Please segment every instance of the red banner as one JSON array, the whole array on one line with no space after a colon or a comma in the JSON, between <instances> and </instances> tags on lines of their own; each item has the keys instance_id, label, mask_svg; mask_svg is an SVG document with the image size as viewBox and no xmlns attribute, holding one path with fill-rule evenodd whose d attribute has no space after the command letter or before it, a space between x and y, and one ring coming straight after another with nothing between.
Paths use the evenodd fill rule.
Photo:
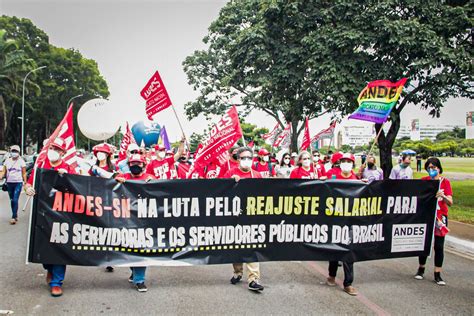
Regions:
<instances>
[{"instance_id":1,"label":"red banner","mask_svg":"<svg viewBox=\"0 0 474 316\"><path fill-rule=\"evenodd\" d=\"M152 120L153 115L167 108L172 104L168 94L161 78L157 70L154 75L150 79L140 93L142 97L146 100L146 112L148 119Z\"/></svg>"},{"instance_id":2,"label":"red banner","mask_svg":"<svg viewBox=\"0 0 474 316\"><path fill-rule=\"evenodd\" d=\"M74 138L73 121L72 102L64 117L55 130L51 135L42 149L39 154L35 164L36 167L41 168L44 162L47 158L47 152L50 145L57 137L61 137L65 141L66 145L66 152L63 157L63 160L74 168L77 166L76 153L75 143Z\"/></svg>"},{"instance_id":3,"label":"red banner","mask_svg":"<svg viewBox=\"0 0 474 316\"><path fill-rule=\"evenodd\" d=\"M336 125L336 121L333 121L330 126L330 127L321 131L312 138L311 141L312 142L318 141L320 139L326 137L332 137L334 133L334 130Z\"/></svg>"},{"instance_id":4,"label":"red banner","mask_svg":"<svg viewBox=\"0 0 474 316\"><path fill-rule=\"evenodd\" d=\"M118 162L124 160L127 156L126 152L129 145L136 142L132 133L129 127L128 120L126 123L126 130L121 142L120 146L120 150L117 163Z\"/></svg>"},{"instance_id":5,"label":"red banner","mask_svg":"<svg viewBox=\"0 0 474 316\"><path fill-rule=\"evenodd\" d=\"M272 146L276 148L277 147L288 148L290 144L291 128L291 124L289 123L286 127L278 136Z\"/></svg>"},{"instance_id":6,"label":"red banner","mask_svg":"<svg viewBox=\"0 0 474 316\"><path fill-rule=\"evenodd\" d=\"M301 150L303 151L310 147L311 143L310 138L309 126L308 117L307 119L306 117L305 126L304 134L301 146Z\"/></svg>"},{"instance_id":7,"label":"red banner","mask_svg":"<svg viewBox=\"0 0 474 316\"><path fill-rule=\"evenodd\" d=\"M216 125L214 125L210 132L210 136L203 144L202 149L197 152L195 156L195 164L204 166L219 157L223 157L228 150L242 137L242 131L240 125L237 109L233 106L220 120Z\"/></svg>"}]
</instances>

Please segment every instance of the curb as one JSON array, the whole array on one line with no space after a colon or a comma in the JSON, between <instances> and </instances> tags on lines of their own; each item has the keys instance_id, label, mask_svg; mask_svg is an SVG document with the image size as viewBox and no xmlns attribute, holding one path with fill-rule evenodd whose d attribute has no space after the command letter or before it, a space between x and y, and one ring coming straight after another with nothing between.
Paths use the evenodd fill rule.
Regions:
<instances>
[{"instance_id":1,"label":"curb","mask_svg":"<svg viewBox=\"0 0 474 316\"><path fill-rule=\"evenodd\" d=\"M459 238L447 235L446 238L446 245L448 249L447 250L455 253L469 259L474 260L474 242Z\"/></svg>"}]
</instances>

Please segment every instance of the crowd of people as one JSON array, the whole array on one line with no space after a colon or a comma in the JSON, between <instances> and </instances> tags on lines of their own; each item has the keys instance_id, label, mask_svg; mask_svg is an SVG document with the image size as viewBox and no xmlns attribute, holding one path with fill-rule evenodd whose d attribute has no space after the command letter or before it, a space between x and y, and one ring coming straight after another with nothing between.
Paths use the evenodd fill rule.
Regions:
<instances>
[{"instance_id":1,"label":"crowd of people","mask_svg":"<svg viewBox=\"0 0 474 316\"><path fill-rule=\"evenodd\" d=\"M193 158L186 152L183 138L176 151L169 151L163 146L157 145L148 150L131 143L127 149L127 157L121 161L114 160L114 147L105 143L97 145L92 149L95 161L92 165L73 167L65 162L63 158L66 152L66 144L63 138L56 138L50 143L46 158L39 167L54 170L60 173L78 174L113 179L122 183L130 180L146 182L157 179L199 179L232 178L238 181L243 178L283 178L292 179L347 180L369 182L383 179L383 171L376 166L376 158L369 154L362 165L357 170L355 155L339 152L322 155L317 151L310 152L306 151L283 154L280 161L263 147L256 152L248 147L233 147L229 150L228 160L224 163L213 161L201 169L193 165ZM438 285L444 285L445 281L441 278L444 238L447 232L448 207L453 203L451 186L449 180L442 176L443 170L438 158L429 158L424 165L428 175L421 180L441 180L440 189L437 193L438 205L434 247L435 251L435 280ZM27 180L24 160L20 156L19 146L10 147L10 156L4 163L1 177L6 177L6 185L11 201L12 214L11 225L18 221L18 200L23 185L26 194L31 196L36 193L33 187L34 169ZM352 285L354 278L354 262L330 261L328 269L327 285L335 286L338 267L342 264L344 272L344 291L351 295L357 295L357 290ZM66 265L43 265L47 272L47 281L53 296L63 295L62 286L66 270ZM390 179L413 179L413 171L410 166L412 156L403 155L391 172ZM260 267L258 262L246 263L248 272L248 290L261 291L265 288L260 284ZM139 292L146 292L146 267L132 267L129 282L133 283ZM234 263L231 284L238 284L243 276L243 263ZM418 270L414 279L423 279L427 257L420 257ZM114 267L108 266L107 271L112 272Z\"/></svg>"}]
</instances>

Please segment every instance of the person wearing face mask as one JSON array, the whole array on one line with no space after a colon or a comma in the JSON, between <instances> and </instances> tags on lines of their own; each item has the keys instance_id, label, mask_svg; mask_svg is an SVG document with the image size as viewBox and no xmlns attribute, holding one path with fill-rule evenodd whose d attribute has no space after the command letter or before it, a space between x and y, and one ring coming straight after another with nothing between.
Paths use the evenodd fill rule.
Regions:
<instances>
[{"instance_id":1,"label":"person wearing face mask","mask_svg":"<svg viewBox=\"0 0 474 316\"><path fill-rule=\"evenodd\" d=\"M58 137L50 143L47 153L47 156L39 167L40 168L54 170L61 174L65 173L76 174L76 170L62 159L67 149L65 139ZM47 271L46 281L50 287L50 292L53 297L57 297L63 295L62 286L66 270L66 265L47 264L43 264L43 266ZM34 168L25 186L26 195L32 196L36 193L32 186L35 172Z\"/></svg>"},{"instance_id":2,"label":"person wearing face mask","mask_svg":"<svg viewBox=\"0 0 474 316\"><path fill-rule=\"evenodd\" d=\"M136 143L132 143L128 145L127 150L127 158L120 161L117 166L118 166L119 171L124 174L129 173L130 171L129 167L128 160L130 156L136 154L140 154L141 152L139 147Z\"/></svg>"},{"instance_id":3,"label":"person wearing face mask","mask_svg":"<svg viewBox=\"0 0 474 316\"><path fill-rule=\"evenodd\" d=\"M306 151L304 151L299 154L297 166L291 173L290 176L291 179L318 179L318 174L312 163L311 155Z\"/></svg>"},{"instance_id":4,"label":"person wearing face mask","mask_svg":"<svg viewBox=\"0 0 474 316\"><path fill-rule=\"evenodd\" d=\"M401 160L399 164L392 168L389 178L392 179L401 179L405 180L409 179L413 179L413 171L410 166L411 162L411 156L406 154L401 155Z\"/></svg>"},{"instance_id":5,"label":"person wearing face mask","mask_svg":"<svg viewBox=\"0 0 474 316\"><path fill-rule=\"evenodd\" d=\"M293 169L294 169L293 165L291 165L291 157L289 153L285 153L282 157L279 167L276 171L277 173L277 177L280 178L290 178L290 175Z\"/></svg>"},{"instance_id":6,"label":"person wearing face mask","mask_svg":"<svg viewBox=\"0 0 474 316\"><path fill-rule=\"evenodd\" d=\"M158 179L171 179L176 178L176 174L175 163L184 153L184 145L185 140L184 136L181 140L176 154L166 157L166 148L162 145L155 145L156 159L151 161L150 162L147 167L146 172L154 175Z\"/></svg>"},{"instance_id":7,"label":"person wearing face mask","mask_svg":"<svg viewBox=\"0 0 474 316\"><path fill-rule=\"evenodd\" d=\"M453 191L449 180L441 175L443 171L440 160L434 157L429 157L425 163L425 169L429 174L420 180L440 180L440 186L436 196L438 200L438 207L436 213L434 235L434 262L435 266L434 271L434 280L438 285L443 286L447 283L441 278L442 267L444 259L444 243L446 234L449 232L448 225L448 206L453 206ZM414 279L421 280L424 278L425 267L427 260L427 256L419 256L419 267Z\"/></svg>"},{"instance_id":8,"label":"person wearing face mask","mask_svg":"<svg viewBox=\"0 0 474 316\"><path fill-rule=\"evenodd\" d=\"M120 174L115 177L115 180L121 183L128 181L126 180L143 181L148 182L151 180L156 179L153 174L146 173L146 160L144 156L140 154L134 154L129 157L128 161L130 170L130 172L125 174ZM145 284L145 279L146 267L131 267L131 275L128 280L129 282L134 284L137 291L140 292L147 292L147 288Z\"/></svg>"},{"instance_id":9,"label":"person wearing face mask","mask_svg":"<svg viewBox=\"0 0 474 316\"><path fill-rule=\"evenodd\" d=\"M342 158L343 154L342 152L337 152L331 155L331 167L330 169L326 169L326 175L328 179L336 179L341 172L340 163L340 159Z\"/></svg>"},{"instance_id":10,"label":"person wearing face mask","mask_svg":"<svg viewBox=\"0 0 474 316\"><path fill-rule=\"evenodd\" d=\"M23 186L26 182L26 164L22 157L20 157L20 149L18 145L14 145L10 147L10 156L5 161L2 167L3 171L0 176L0 180L6 177L6 184L8 193L10 200L12 212L12 216L10 222L11 225L15 225L18 220L18 203L20 196L21 190Z\"/></svg>"},{"instance_id":11,"label":"person wearing face mask","mask_svg":"<svg viewBox=\"0 0 474 316\"><path fill-rule=\"evenodd\" d=\"M353 154L348 153L344 153L339 160L340 166L340 173L336 174L336 179L343 180L356 180L358 179L352 170L354 166L355 162L355 158ZM352 285L354 278L354 271L353 262L342 262L343 267L344 271L344 282L343 280L344 291L350 295L354 296L359 295L357 291ZM336 278L338 267L339 261L330 261L328 269L329 275L327 279L327 285L332 286L336 286Z\"/></svg>"},{"instance_id":12,"label":"person wearing face mask","mask_svg":"<svg viewBox=\"0 0 474 316\"><path fill-rule=\"evenodd\" d=\"M360 168L358 173L358 177L361 179L367 179L369 183L375 180L383 180L383 173L382 169L381 169L376 166L376 160L374 156L373 155L369 155L366 159L366 164L362 164Z\"/></svg>"},{"instance_id":13,"label":"person wearing face mask","mask_svg":"<svg viewBox=\"0 0 474 316\"><path fill-rule=\"evenodd\" d=\"M276 176L276 172L274 167L270 161L270 154L265 148L261 148L258 152L258 162L255 163L252 168L256 171L260 172L263 178L269 178L274 177Z\"/></svg>"},{"instance_id":14,"label":"person wearing face mask","mask_svg":"<svg viewBox=\"0 0 474 316\"><path fill-rule=\"evenodd\" d=\"M241 147L237 152L239 163L239 167L233 169L228 171L224 176L224 178L233 178L237 182L244 178L262 178L260 173L252 169L252 150L247 147ZM258 262L254 262L252 263L247 263L248 277L248 289L252 291L261 291L265 288L259 283L260 277L260 271ZM234 285L240 282L242 278L243 274L243 263L234 263L233 266L234 270L234 274L230 281Z\"/></svg>"},{"instance_id":15,"label":"person wearing face mask","mask_svg":"<svg viewBox=\"0 0 474 316\"><path fill-rule=\"evenodd\" d=\"M313 151L313 164L317 171L320 178L322 177L326 177L326 172L324 164L325 164L323 160L322 160L319 152L317 151Z\"/></svg>"},{"instance_id":16,"label":"person wearing face mask","mask_svg":"<svg viewBox=\"0 0 474 316\"><path fill-rule=\"evenodd\" d=\"M296 152L292 152L291 155L291 160L290 162L292 166L293 166L297 165L298 161L298 154Z\"/></svg>"},{"instance_id":17,"label":"person wearing face mask","mask_svg":"<svg viewBox=\"0 0 474 316\"><path fill-rule=\"evenodd\" d=\"M227 172L235 168L239 167L239 163L238 156L237 151L238 153L239 147L237 146L233 146L229 149L228 154L229 152L229 158L226 163L222 164L220 172L218 177L220 178L224 177Z\"/></svg>"}]
</instances>

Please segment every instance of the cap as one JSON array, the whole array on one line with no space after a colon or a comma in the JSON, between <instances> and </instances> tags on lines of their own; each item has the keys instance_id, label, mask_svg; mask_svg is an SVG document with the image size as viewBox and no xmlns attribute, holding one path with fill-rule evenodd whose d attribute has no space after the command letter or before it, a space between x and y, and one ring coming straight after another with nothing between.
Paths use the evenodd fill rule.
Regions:
<instances>
[{"instance_id":1,"label":"cap","mask_svg":"<svg viewBox=\"0 0 474 316\"><path fill-rule=\"evenodd\" d=\"M331 158L331 163L334 164L336 163L342 158L343 154L342 152L337 152L333 154Z\"/></svg>"},{"instance_id":2,"label":"cap","mask_svg":"<svg viewBox=\"0 0 474 316\"><path fill-rule=\"evenodd\" d=\"M130 152L136 150L140 150L139 146L135 143L132 143L128 145L127 150Z\"/></svg>"},{"instance_id":3,"label":"cap","mask_svg":"<svg viewBox=\"0 0 474 316\"><path fill-rule=\"evenodd\" d=\"M340 159L347 159L351 160L354 164L355 162L355 158L353 154L351 153L344 153Z\"/></svg>"},{"instance_id":4,"label":"cap","mask_svg":"<svg viewBox=\"0 0 474 316\"><path fill-rule=\"evenodd\" d=\"M66 147L66 143L64 139L60 137L57 137L54 141L49 144L52 146L54 146L59 149L63 151L64 152L66 152L67 148Z\"/></svg>"},{"instance_id":5,"label":"cap","mask_svg":"<svg viewBox=\"0 0 474 316\"><path fill-rule=\"evenodd\" d=\"M166 147L164 145L158 144L160 145L157 145L154 147L156 151L159 151L166 150Z\"/></svg>"},{"instance_id":6,"label":"cap","mask_svg":"<svg viewBox=\"0 0 474 316\"><path fill-rule=\"evenodd\" d=\"M110 155L112 153L112 149L110 145L106 143L101 143L103 144L99 144L93 147L93 151L95 155L98 152L103 152Z\"/></svg>"},{"instance_id":7,"label":"cap","mask_svg":"<svg viewBox=\"0 0 474 316\"><path fill-rule=\"evenodd\" d=\"M292 156L293 158L298 156L299 155L295 152L292 152L291 154L291 158Z\"/></svg>"},{"instance_id":8,"label":"cap","mask_svg":"<svg viewBox=\"0 0 474 316\"><path fill-rule=\"evenodd\" d=\"M11 152L12 151L15 150L19 152L20 152L20 147L18 145L14 145L10 147Z\"/></svg>"},{"instance_id":9,"label":"cap","mask_svg":"<svg viewBox=\"0 0 474 316\"><path fill-rule=\"evenodd\" d=\"M269 153L265 148L261 148L258 152L258 155L264 155L262 156L269 155Z\"/></svg>"},{"instance_id":10,"label":"cap","mask_svg":"<svg viewBox=\"0 0 474 316\"><path fill-rule=\"evenodd\" d=\"M146 163L146 158L143 156L139 154L134 154L129 158L128 162L130 163L137 162Z\"/></svg>"}]
</instances>

